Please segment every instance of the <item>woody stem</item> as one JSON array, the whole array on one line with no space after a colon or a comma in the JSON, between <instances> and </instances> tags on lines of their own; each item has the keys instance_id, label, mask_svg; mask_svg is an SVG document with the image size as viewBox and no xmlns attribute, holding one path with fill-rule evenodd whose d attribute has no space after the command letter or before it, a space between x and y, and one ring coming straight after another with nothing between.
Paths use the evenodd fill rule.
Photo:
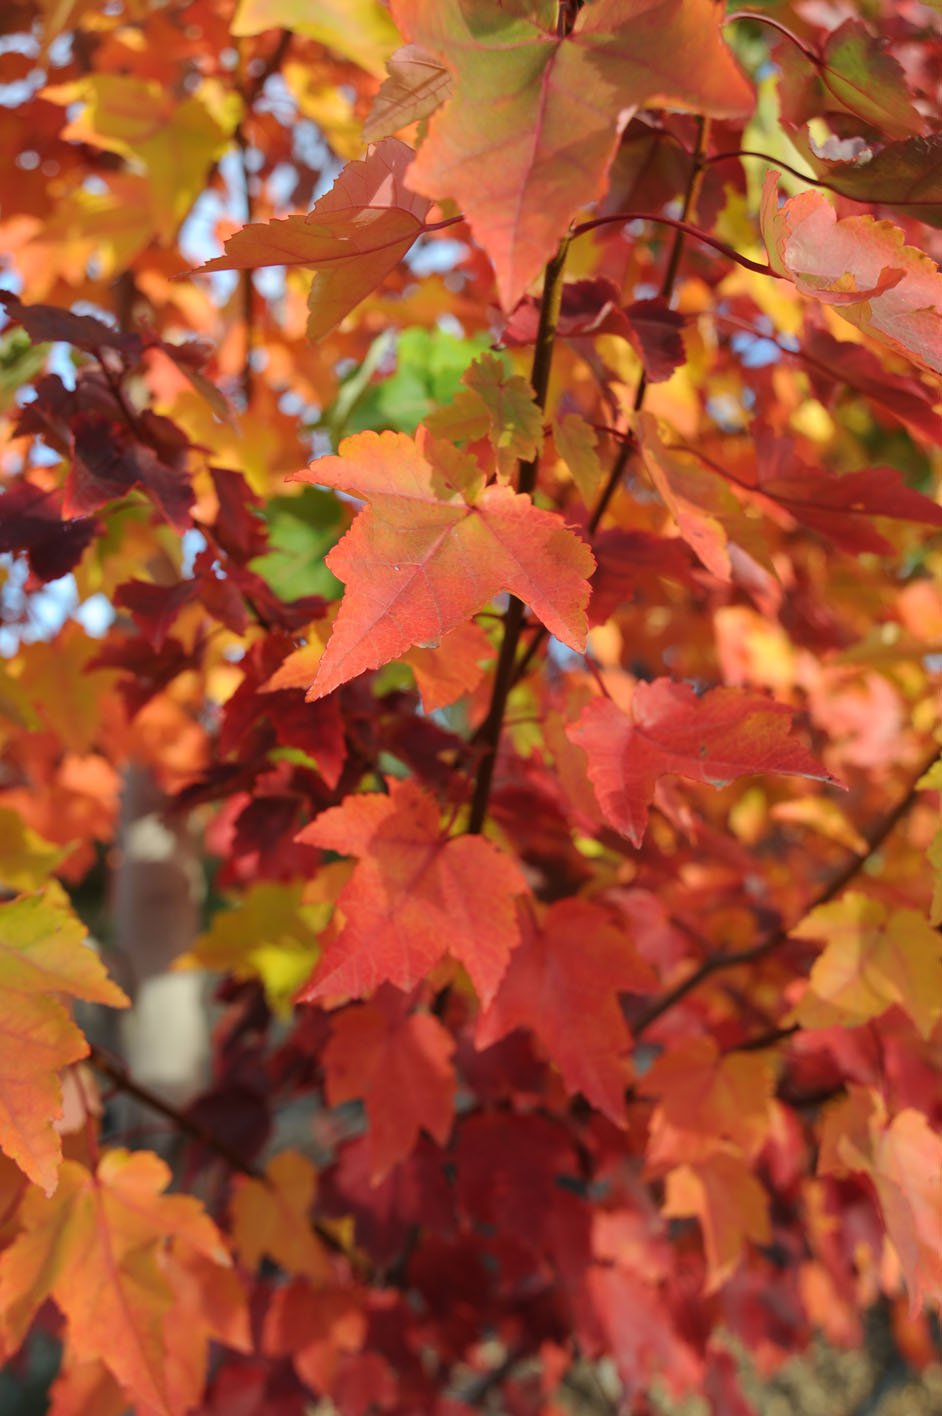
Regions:
<instances>
[{"instance_id":1,"label":"woody stem","mask_svg":"<svg viewBox=\"0 0 942 1416\"><path fill-rule=\"evenodd\" d=\"M497 754L509 692L515 679L514 667L525 611L524 602L512 596L503 619L503 630L488 713L478 738L484 753L477 774L468 827L469 833L480 834L486 818ZM561 306L564 268L569 241L568 235L546 267L538 328L531 374L531 381L535 399L541 413L545 411L555 338ZM536 484L540 456L537 452L532 458L519 463L518 492L530 495Z\"/></svg>"}]
</instances>

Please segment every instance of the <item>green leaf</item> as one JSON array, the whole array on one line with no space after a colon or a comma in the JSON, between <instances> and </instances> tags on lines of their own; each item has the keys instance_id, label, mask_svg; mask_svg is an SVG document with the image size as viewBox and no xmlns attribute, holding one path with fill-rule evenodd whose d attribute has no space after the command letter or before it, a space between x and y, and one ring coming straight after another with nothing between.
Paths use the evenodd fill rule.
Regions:
<instances>
[{"instance_id":1,"label":"green leaf","mask_svg":"<svg viewBox=\"0 0 942 1416\"><path fill-rule=\"evenodd\" d=\"M333 496L315 487L307 487L299 495L271 498L263 510L269 529L270 552L252 561L251 566L281 599L292 600L308 595L320 595L327 599L338 599L342 591L341 585L324 563L326 554L345 530L349 518L343 505Z\"/></svg>"},{"instance_id":2,"label":"green leaf","mask_svg":"<svg viewBox=\"0 0 942 1416\"><path fill-rule=\"evenodd\" d=\"M16 393L25 385L29 384L37 373L44 367L49 348L48 344L33 345L24 329L16 328L7 331L0 339L0 412L5 412L14 404Z\"/></svg>"},{"instance_id":3,"label":"green leaf","mask_svg":"<svg viewBox=\"0 0 942 1416\"><path fill-rule=\"evenodd\" d=\"M387 429L411 433L433 409L452 400L460 387L462 375L472 361L489 347L489 338L482 333L466 339L438 329L409 328L401 333L396 344L396 369L388 377L370 387L352 410L345 429L346 433Z\"/></svg>"}]
</instances>

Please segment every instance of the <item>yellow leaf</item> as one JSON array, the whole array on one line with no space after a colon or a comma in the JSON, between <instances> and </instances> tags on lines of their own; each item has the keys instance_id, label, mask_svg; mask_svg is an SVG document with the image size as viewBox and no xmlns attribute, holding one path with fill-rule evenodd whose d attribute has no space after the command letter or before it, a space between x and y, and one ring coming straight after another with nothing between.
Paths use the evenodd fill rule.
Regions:
<instances>
[{"instance_id":1,"label":"yellow leaf","mask_svg":"<svg viewBox=\"0 0 942 1416\"><path fill-rule=\"evenodd\" d=\"M669 1172L666 1181L666 1193L662 1211L666 1217L696 1216L701 1225L707 1262L707 1293L715 1292L734 1271L744 1251L747 1239L759 1244L769 1243L771 1235L768 1194L741 1157L726 1151L720 1151L694 1164L684 1164Z\"/></svg>"},{"instance_id":2,"label":"yellow leaf","mask_svg":"<svg viewBox=\"0 0 942 1416\"><path fill-rule=\"evenodd\" d=\"M377 0L241 0L231 27L231 34L236 37L254 36L267 30L281 28L312 39L378 77L384 77L386 60L402 41L387 12Z\"/></svg>"},{"instance_id":3,"label":"yellow leaf","mask_svg":"<svg viewBox=\"0 0 942 1416\"><path fill-rule=\"evenodd\" d=\"M129 75L96 73L63 85L47 87L42 96L61 105L82 104L81 110L62 132L64 138L121 154L136 171L145 170L149 180L150 212L154 232L164 240L172 240L181 222L205 186L207 171L229 144L243 110L239 97L213 80L205 80L196 91L179 102L166 86Z\"/></svg>"},{"instance_id":4,"label":"yellow leaf","mask_svg":"<svg viewBox=\"0 0 942 1416\"><path fill-rule=\"evenodd\" d=\"M804 1027L857 1026L879 1016L896 1003L908 1014L923 1037L928 1038L942 1011L942 940L926 918L911 908L889 911L881 903L857 892L849 892L838 901L815 910L791 933L795 938L825 941L826 947L812 968L807 989L792 1016Z\"/></svg>"},{"instance_id":5,"label":"yellow leaf","mask_svg":"<svg viewBox=\"0 0 942 1416\"><path fill-rule=\"evenodd\" d=\"M61 847L48 842L27 826L18 812L0 808L0 885L13 891L28 891L37 889L46 883L68 851Z\"/></svg>"},{"instance_id":6,"label":"yellow leaf","mask_svg":"<svg viewBox=\"0 0 942 1416\"><path fill-rule=\"evenodd\" d=\"M282 885L264 882L251 887L237 904L216 914L208 930L198 938L192 950L176 960L175 967L183 969L198 967L228 971L241 978L254 977L262 982L270 1006L281 1015L289 1013L294 995L309 976L319 956L318 933L326 926L332 910L331 901L308 905L302 902L303 885L297 884Z\"/></svg>"},{"instance_id":7,"label":"yellow leaf","mask_svg":"<svg viewBox=\"0 0 942 1416\"><path fill-rule=\"evenodd\" d=\"M236 1249L246 1267L255 1271L264 1255L273 1260L287 1272L306 1276L323 1282L329 1275L327 1256L311 1225L311 1211L317 1187L317 1175L312 1163L297 1150L285 1150L274 1156L267 1167L266 1181L243 1177L235 1178L231 1205L233 1238Z\"/></svg>"}]
</instances>

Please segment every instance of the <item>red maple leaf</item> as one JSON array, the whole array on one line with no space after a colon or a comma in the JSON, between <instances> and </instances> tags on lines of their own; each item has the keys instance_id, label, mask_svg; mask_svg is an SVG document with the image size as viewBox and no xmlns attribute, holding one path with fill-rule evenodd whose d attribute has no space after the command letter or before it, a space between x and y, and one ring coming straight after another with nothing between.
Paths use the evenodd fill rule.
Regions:
<instances>
[{"instance_id":1,"label":"red maple leaf","mask_svg":"<svg viewBox=\"0 0 942 1416\"><path fill-rule=\"evenodd\" d=\"M835 782L805 747L789 736L792 714L787 706L728 687L716 688L699 698L690 685L660 679L635 686L628 713L608 699L594 699L567 731L571 740L584 748L589 758L588 772L605 819L638 847L643 839L650 804L658 778L669 774L721 788L740 776L762 773L794 775Z\"/></svg>"},{"instance_id":2,"label":"red maple leaf","mask_svg":"<svg viewBox=\"0 0 942 1416\"><path fill-rule=\"evenodd\" d=\"M516 949L493 1002L479 1020L476 1039L479 1048L491 1045L518 1027L528 1027L541 1039L569 1089L578 1092L618 1123L625 1118L626 1055L631 1038L619 1004L618 990L647 992L657 984L653 969L637 955L623 928L617 927L608 912L586 900L570 899L551 906L541 928L528 927L520 948Z\"/></svg>"},{"instance_id":3,"label":"red maple leaf","mask_svg":"<svg viewBox=\"0 0 942 1416\"><path fill-rule=\"evenodd\" d=\"M366 1109L372 1180L381 1181L394 1166L410 1153L422 1128L444 1145L451 1127L454 1108L455 1075L451 1060L455 1045L452 1036L430 1012L408 1012L408 998L385 985L370 1002L343 1010L332 1019L332 1035L323 1056L326 1073L326 1097L331 1106L362 1097Z\"/></svg>"},{"instance_id":4,"label":"red maple leaf","mask_svg":"<svg viewBox=\"0 0 942 1416\"><path fill-rule=\"evenodd\" d=\"M345 922L338 936L328 944L315 975L299 996L303 1002L341 994L363 998L387 980L402 989L412 988L447 951L464 964L484 1003L490 1002L519 936L513 899L527 888L518 866L489 842L470 835L450 840L442 835L435 799L413 781L390 781L388 794L367 794L347 797L341 806L322 813L296 840L362 858L337 902Z\"/></svg>"}]
</instances>

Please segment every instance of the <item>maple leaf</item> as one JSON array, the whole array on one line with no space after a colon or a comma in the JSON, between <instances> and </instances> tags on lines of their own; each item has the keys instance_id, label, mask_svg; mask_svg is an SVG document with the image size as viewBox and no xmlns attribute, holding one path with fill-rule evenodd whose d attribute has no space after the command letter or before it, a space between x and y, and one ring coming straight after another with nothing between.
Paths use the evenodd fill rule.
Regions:
<instances>
[{"instance_id":1,"label":"maple leaf","mask_svg":"<svg viewBox=\"0 0 942 1416\"><path fill-rule=\"evenodd\" d=\"M873 36L864 24L857 20L847 19L828 33L812 71L808 75L805 57L797 54L791 44L781 47L786 82L780 85L783 119L790 126L802 123L822 112L849 113L888 136L900 138L925 131L925 120L914 105L903 69L882 40Z\"/></svg>"},{"instance_id":2,"label":"maple leaf","mask_svg":"<svg viewBox=\"0 0 942 1416\"><path fill-rule=\"evenodd\" d=\"M225 254L198 266L195 274L221 270L250 270L272 265L311 267L318 271L309 296L308 336L316 341L328 333L398 265L423 228L429 202L407 190L403 181L413 159L413 150L396 138L386 138L375 146L364 160L347 163L331 188L306 215L243 226L225 242Z\"/></svg>"},{"instance_id":3,"label":"maple leaf","mask_svg":"<svg viewBox=\"0 0 942 1416\"><path fill-rule=\"evenodd\" d=\"M365 432L344 440L338 455L320 458L297 479L323 484L368 498L370 504L327 557L328 567L347 587L335 627L307 696L318 699L360 673L389 662L413 646L434 646L504 589L522 599L558 638L576 650L585 646L588 578L595 565L590 551L556 514L535 507L529 497L495 484L481 489L482 475L476 462L420 430L415 441L403 434Z\"/></svg>"},{"instance_id":4,"label":"maple leaf","mask_svg":"<svg viewBox=\"0 0 942 1416\"><path fill-rule=\"evenodd\" d=\"M942 1142L923 1113L908 1106L888 1121L885 1104L877 1092L858 1086L849 1086L846 1097L828 1107L823 1118L818 1168L820 1173L864 1173L872 1180L889 1238L897 1254L909 1290L912 1309L918 1309L927 1298L937 1304L942 1295Z\"/></svg>"},{"instance_id":5,"label":"maple leaf","mask_svg":"<svg viewBox=\"0 0 942 1416\"><path fill-rule=\"evenodd\" d=\"M656 419L644 411L637 419L640 450L645 468L683 538L700 560L718 579L728 582L733 578L733 556L735 547L755 549L756 537L754 524L750 522L737 498L719 476L688 451L667 447L661 438ZM761 560L764 551L756 547L755 561Z\"/></svg>"},{"instance_id":6,"label":"maple leaf","mask_svg":"<svg viewBox=\"0 0 942 1416\"><path fill-rule=\"evenodd\" d=\"M703 1232L707 1266L706 1294L715 1292L733 1272L742 1257L747 1239L761 1245L770 1242L769 1196L742 1158L734 1153L719 1151L692 1164L683 1164L668 1172L663 1212L666 1217L694 1216L699 1219Z\"/></svg>"},{"instance_id":7,"label":"maple leaf","mask_svg":"<svg viewBox=\"0 0 942 1416\"><path fill-rule=\"evenodd\" d=\"M915 136L882 145L858 141L851 156L832 156L826 145L824 151L809 145L807 156L816 173L841 194L857 200L878 203L933 226L942 226L942 172L939 167L942 150L942 133L924 136Z\"/></svg>"},{"instance_id":8,"label":"maple leaf","mask_svg":"<svg viewBox=\"0 0 942 1416\"><path fill-rule=\"evenodd\" d=\"M752 1157L769 1135L776 1066L772 1057L732 1053L722 1057L713 1039L702 1037L676 1044L658 1058L644 1078L644 1089L660 1100L653 1119L647 1157L648 1166L654 1173L680 1161L698 1161L731 1143L741 1152Z\"/></svg>"},{"instance_id":9,"label":"maple leaf","mask_svg":"<svg viewBox=\"0 0 942 1416\"><path fill-rule=\"evenodd\" d=\"M354 1291L332 1287L314 1289L307 1283L297 1279L276 1291L266 1313L262 1338L263 1350L268 1354L289 1356L299 1377L315 1392L324 1393L333 1383L341 1354L360 1351L367 1334L367 1319L362 1298Z\"/></svg>"},{"instance_id":10,"label":"maple leaf","mask_svg":"<svg viewBox=\"0 0 942 1416\"><path fill-rule=\"evenodd\" d=\"M0 807L0 866L4 887L12 891L23 892L39 890L45 885L68 853L62 846L50 843L30 828L19 813Z\"/></svg>"},{"instance_id":11,"label":"maple leaf","mask_svg":"<svg viewBox=\"0 0 942 1416\"><path fill-rule=\"evenodd\" d=\"M418 121L435 111L452 92L453 82L450 71L431 54L418 45L408 44L396 50L386 61L387 76L376 95L369 114L363 125L362 135L365 142L372 143L395 133L412 122Z\"/></svg>"},{"instance_id":12,"label":"maple leaf","mask_svg":"<svg viewBox=\"0 0 942 1416\"><path fill-rule=\"evenodd\" d=\"M191 1305L187 1304L190 1321L181 1325L174 1314L179 1283L203 1261L212 1267L230 1268L231 1262L217 1229L195 1198L161 1194L171 1179L168 1166L152 1153L113 1150L103 1155L94 1174L72 1160L63 1162L56 1194L49 1200L36 1189L27 1194L20 1209L20 1232L0 1257L0 1308L3 1338L11 1351L20 1345L36 1310L50 1296L66 1318L69 1349L79 1362L101 1361L135 1403L162 1416L178 1416L198 1399L206 1367L206 1338L215 1328L212 1312L204 1311L194 1332ZM184 1374L192 1362L194 1336L201 1347L195 1392ZM247 1330L227 1314L229 1338L248 1348Z\"/></svg>"},{"instance_id":13,"label":"maple leaf","mask_svg":"<svg viewBox=\"0 0 942 1416\"><path fill-rule=\"evenodd\" d=\"M217 80L206 79L180 100L168 87L135 74L91 73L69 83L44 88L44 99L72 109L74 115L62 133L66 140L88 144L125 156L133 165L146 167L148 215L154 232L170 241L204 186L207 171L228 145L242 113L242 101L233 90L224 88Z\"/></svg>"},{"instance_id":14,"label":"maple leaf","mask_svg":"<svg viewBox=\"0 0 942 1416\"><path fill-rule=\"evenodd\" d=\"M882 555L891 554L894 547L863 517L880 516L942 526L942 506L907 486L899 470L889 467L873 467L829 477L819 467L804 463L783 439L772 436L770 430L760 430L756 439L758 453L757 488L791 514L797 522L815 530L852 555L867 551Z\"/></svg>"},{"instance_id":15,"label":"maple leaf","mask_svg":"<svg viewBox=\"0 0 942 1416\"><path fill-rule=\"evenodd\" d=\"M897 1004L911 1017L922 1037L929 1038L942 1012L942 948L938 933L921 912L911 909L890 910L879 902L852 890L836 901L813 910L791 933L794 938L825 941L826 947L812 967L807 989L792 1016L804 1027L858 1026L882 1014L890 1007Z\"/></svg>"},{"instance_id":16,"label":"maple leaf","mask_svg":"<svg viewBox=\"0 0 942 1416\"><path fill-rule=\"evenodd\" d=\"M898 1255L910 1292L912 1306L917 1307L927 1298L937 1304L942 1297L942 1141L925 1116L910 1107L896 1115L876 1141L872 1174L890 1239Z\"/></svg>"},{"instance_id":17,"label":"maple leaf","mask_svg":"<svg viewBox=\"0 0 942 1416\"><path fill-rule=\"evenodd\" d=\"M448 633L436 648L414 647L406 652L403 658L413 671L421 697L424 711L429 713L453 703L465 694L473 691L484 677L483 663L493 656L492 645L484 632L475 622L467 622Z\"/></svg>"},{"instance_id":18,"label":"maple leaf","mask_svg":"<svg viewBox=\"0 0 942 1416\"><path fill-rule=\"evenodd\" d=\"M257 977L262 982L269 1005L281 1016L289 1016L294 993L309 976L319 953L317 934L327 923L331 907L304 902L302 885L260 881L252 885L233 908L217 910L207 931L199 936L191 949L174 961L175 969L204 968L226 970L238 978Z\"/></svg>"},{"instance_id":19,"label":"maple leaf","mask_svg":"<svg viewBox=\"0 0 942 1416\"><path fill-rule=\"evenodd\" d=\"M442 1146L447 1142L454 1111L455 1075L451 1060L455 1045L450 1034L430 1012L407 1012L407 1000L385 985L370 1002L348 1008L331 1019L331 1038L323 1054L326 1077L326 1097L331 1106L361 1097L365 1105L372 1180L379 1183L398 1162L411 1152L422 1128Z\"/></svg>"},{"instance_id":20,"label":"maple leaf","mask_svg":"<svg viewBox=\"0 0 942 1416\"><path fill-rule=\"evenodd\" d=\"M526 379L509 371L502 359L490 354L483 354L474 360L462 376L463 389L459 391L452 403L429 414L425 420L426 429L436 437L458 442L470 442L487 435L495 449L500 473L507 478L517 460L536 458L543 444L542 414L534 400L532 389Z\"/></svg>"},{"instance_id":21,"label":"maple leaf","mask_svg":"<svg viewBox=\"0 0 942 1416\"><path fill-rule=\"evenodd\" d=\"M527 888L517 865L489 842L472 835L447 840L440 833L438 808L433 798L413 781L389 781L389 795L371 794L347 797L341 806L323 812L296 837L301 842L361 858L337 904L345 922L338 936L327 943L315 976L299 996L299 1002L344 995L362 998L387 981L405 991L413 986L448 952L464 964L483 1002L490 1003L519 935L513 899Z\"/></svg>"},{"instance_id":22,"label":"maple leaf","mask_svg":"<svg viewBox=\"0 0 942 1416\"><path fill-rule=\"evenodd\" d=\"M48 1193L55 1190L62 1143L52 1123L61 1116L62 1095L58 1071L88 1054L88 1043L71 1018L59 994L117 1007L129 1006L129 999L108 977L95 951L84 943L85 929L69 908L62 888L53 884L42 894L21 897L0 906L0 1145L35 1183Z\"/></svg>"},{"instance_id":23,"label":"maple leaf","mask_svg":"<svg viewBox=\"0 0 942 1416\"><path fill-rule=\"evenodd\" d=\"M397 41L396 31L380 0L240 0L230 28L234 37L250 37L272 29L282 28L314 40L359 65L370 73L381 77L387 57Z\"/></svg>"},{"instance_id":24,"label":"maple leaf","mask_svg":"<svg viewBox=\"0 0 942 1416\"><path fill-rule=\"evenodd\" d=\"M287 1149L273 1156L267 1167L265 1180L241 1176L234 1177L231 1205L233 1244L244 1265L254 1272L266 1255L289 1273L308 1276L316 1281L324 1281L329 1273L328 1255L311 1226L311 1214L317 1187L317 1174L311 1162L297 1150Z\"/></svg>"},{"instance_id":25,"label":"maple leaf","mask_svg":"<svg viewBox=\"0 0 942 1416\"><path fill-rule=\"evenodd\" d=\"M929 392L917 377L890 373L872 350L861 344L837 340L825 330L811 329L804 344L809 378L819 398L827 405L848 386L862 394L879 409L885 410L921 439L934 445L942 440L942 418L934 410Z\"/></svg>"},{"instance_id":26,"label":"maple leaf","mask_svg":"<svg viewBox=\"0 0 942 1416\"><path fill-rule=\"evenodd\" d=\"M569 414L553 423L553 439L557 452L566 464L575 482L584 503L588 506L592 506L602 481L603 473L602 464L597 452L597 438L594 430L586 421L575 414Z\"/></svg>"},{"instance_id":27,"label":"maple leaf","mask_svg":"<svg viewBox=\"0 0 942 1416\"><path fill-rule=\"evenodd\" d=\"M568 737L588 753L588 772L605 819L637 847L641 844L655 787L661 776L672 775L719 788L744 775L770 773L799 776L830 782L835 781L804 746L789 736L793 713L784 705L728 687L717 687L698 698L691 686L665 679L636 684L626 713L610 700L598 698L589 703L578 720L567 728Z\"/></svg>"},{"instance_id":28,"label":"maple leaf","mask_svg":"<svg viewBox=\"0 0 942 1416\"><path fill-rule=\"evenodd\" d=\"M622 928L617 926L608 912L588 901L573 899L552 905L540 927L527 926L520 946L515 950L492 1003L479 1019L474 1040L479 1048L488 1047L518 1027L527 1027L542 1041L569 1089L580 1093L619 1125L625 1120L626 1057L631 1039L620 1005L618 991L649 992L656 986L656 976L648 964L638 956Z\"/></svg>"},{"instance_id":29,"label":"maple leaf","mask_svg":"<svg viewBox=\"0 0 942 1416\"><path fill-rule=\"evenodd\" d=\"M455 75L455 94L433 118L408 182L429 197L453 196L464 212L475 236L494 264L501 304L510 310L554 251L575 212L601 195L627 112L649 103L670 105L723 117L745 117L753 107L753 93L722 40L716 12L708 0L600 0L582 8L568 37L556 32L556 5L548 0L515 0L510 4L487 3L470 9L458 0L393 0L392 13L402 33L441 59Z\"/></svg>"},{"instance_id":30,"label":"maple leaf","mask_svg":"<svg viewBox=\"0 0 942 1416\"><path fill-rule=\"evenodd\" d=\"M777 185L780 174L771 169L766 176L761 212L762 230L773 269L793 282L800 291L834 308L835 313L874 339L935 373L942 373L942 276L932 258L906 243L902 229L868 215L838 219L832 206L819 192L807 191L778 205Z\"/></svg>"},{"instance_id":31,"label":"maple leaf","mask_svg":"<svg viewBox=\"0 0 942 1416\"><path fill-rule=\"evenodd\" d=\"M193 494L185 471L162 461L154 450L142 445L106 416L89 412L77 414L72 421L73 459L65 490L63 509L68 516L79 516L94 511L139 485L146 487L173 526L184 531L189 527Z\"/></svg>"},{"instance_id":32,"label":"maple leaf","mask_svg":"<svg viewBox=\"0 0 942 1416\"><path fill-rule=\"evenodd\" d=\"M93 354L100 350L111 349L130 357L139 358L143 346L139 335L121 333L97 318L89 315L78 315L69 310L45 304L25 304L15 295L9 292L0 292L0 304L6 308L7 314L24 328L35 343L64 341Z\"/></svg>"},{"instance_id":33,"label":"maple leaf","mask_svg":"<svg viewBox=\"0 0 942 1416\"><path fill-rule=\"evenodd\" d=\"M41 582L56 580L65 575L77 565L98 530L94 517L62 519L62 493L40 487L26 478L20 478L3 493L3 518L0 527L0 553L25 550L32 574Z\"/></svg>"}]
</instances>

